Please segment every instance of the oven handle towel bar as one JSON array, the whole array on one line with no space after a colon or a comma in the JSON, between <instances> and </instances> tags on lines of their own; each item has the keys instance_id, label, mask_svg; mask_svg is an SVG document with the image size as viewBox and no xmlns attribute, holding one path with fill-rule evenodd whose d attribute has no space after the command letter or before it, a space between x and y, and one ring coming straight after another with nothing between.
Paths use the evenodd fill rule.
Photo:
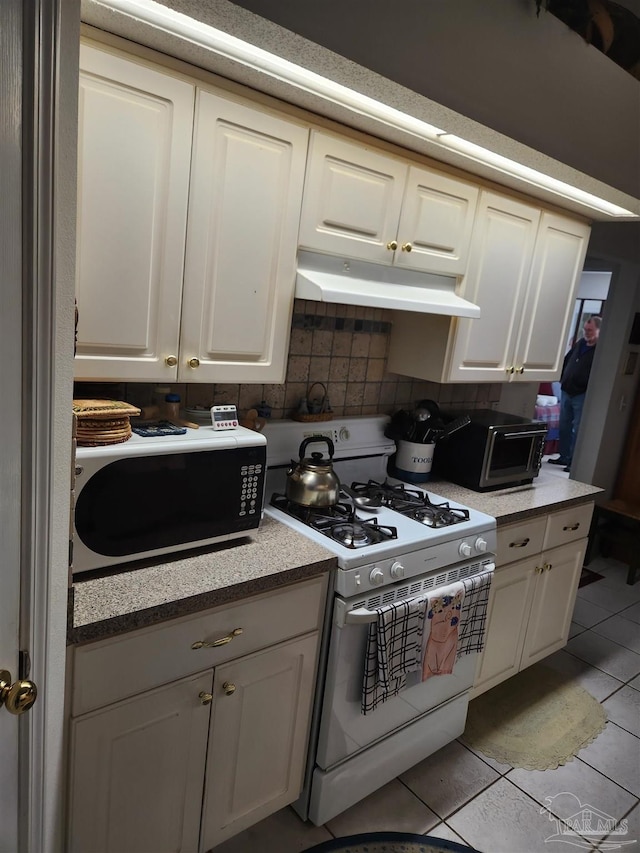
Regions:
<instances>
[{"instance_id":1,"label":"oven handle towel bar","mask_svg":"<svg viewBox=\"0 0 640 853\"><path fill-rule=\"evenodd\" d=\"M345 624L368 624L376 621L378 615L377 610L372 610L365 608L356 608L347 612L344 617ZM438 587L422 592L417 596L410 596L405 600L413 600L414 598L423 599L437 594ZM495 569L495 563L488 563L483 566L483 573L488 571L493 572Z\"/></svg>"}]
</instances>

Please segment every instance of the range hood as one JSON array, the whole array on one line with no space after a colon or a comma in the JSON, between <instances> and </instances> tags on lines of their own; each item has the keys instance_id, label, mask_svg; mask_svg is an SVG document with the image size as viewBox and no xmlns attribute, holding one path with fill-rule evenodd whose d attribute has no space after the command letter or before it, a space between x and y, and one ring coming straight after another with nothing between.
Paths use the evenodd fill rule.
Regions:
<instances>
[{"instance_id":1,"label":"range hood","mask_svg":"<svg viewBox=\"0 0 640 853\"><path fill-rule=\"evenodd\" d=\"M295 294L297 298L342 304L470 318L479 318L480 307L456 295L455 290L457 280L453 277L419 272L357 260L329 256L311 252L299 251Z\"/></svg>"}]
</instances>

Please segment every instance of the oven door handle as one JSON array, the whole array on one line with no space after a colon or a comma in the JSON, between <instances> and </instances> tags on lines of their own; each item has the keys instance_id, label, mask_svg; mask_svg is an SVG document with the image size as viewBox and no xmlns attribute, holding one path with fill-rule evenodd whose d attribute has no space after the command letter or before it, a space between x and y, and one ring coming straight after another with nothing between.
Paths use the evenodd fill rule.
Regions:
<instances>
[{"instance_id":1,"label":"oven door handle","mask_svg":"<svg viewBox=\"0 0 640 853\"><path fill-rule=\"evenodd\" d=\"M365 608L359 608L349 611L345 616L345 624L364 624L376 622L378 613L374 610L369 610Z\"/></svg>"},{"instance_id":2,"label":"oven door handle","mask_svg":"<svg viewBox=\"0 0 640 853\"><path fill-rule=\"evenodd\" d=\"M531 437L535 437L542 436L546 434L546 430L528 430L526 431L504 432L497 434L500 438L505 439L513 439Z\"/></svg>"}]
</instances>

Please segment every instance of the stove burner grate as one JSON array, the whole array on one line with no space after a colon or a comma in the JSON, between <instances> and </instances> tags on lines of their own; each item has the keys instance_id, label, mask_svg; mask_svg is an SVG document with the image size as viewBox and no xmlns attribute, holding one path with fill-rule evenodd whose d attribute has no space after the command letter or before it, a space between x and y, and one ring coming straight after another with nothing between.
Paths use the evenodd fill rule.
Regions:
<instances>
[{"instance_id":1,"label":"stove burner grate","mask_svg":"<svg viewBox=\"0 0 640 853\"><path fill-rule=\"evenodd\" d=\"M370 480L366 483L353 482L350 489L357 494L378 499L387 507L398 512L403 515L430 527L439 528L470 520L469 510L452 506L447 502L437 504L432 502L427 494L407 488L401 484L393 484L386 481L382 483Z\"/></svg>"},{"instance_id":2,"label":"stove burner grate","mask_svg":"<svg viewBox=\"0 0 640 853\"><path fill-rule=\"evenodd\" d=\"M340 503L324 508L312 508L299 505L280 494L274 493L270 500L270 504L349 549L357 549L385 541L397 539L397 528L389 525L379 525L377 519L362 519L358 517L352 506Z\"/></svg>"}]
</instances>

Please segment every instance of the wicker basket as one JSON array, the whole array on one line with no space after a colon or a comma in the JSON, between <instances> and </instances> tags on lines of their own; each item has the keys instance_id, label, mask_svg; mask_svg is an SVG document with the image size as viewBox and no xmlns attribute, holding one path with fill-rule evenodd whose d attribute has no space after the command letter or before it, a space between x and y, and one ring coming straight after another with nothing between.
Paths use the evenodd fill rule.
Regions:
<instances>
[{"instance_id":1,"label":"wicker basket","mask_svg":"<svg viewBox=\"0 0 640 853\"><path fill-rule=\"evenodd\" d=\"M312 390L318 385L322 390L322 396L319 403L320 411L315 413L301 413L297 410L291 415L292 419L301 422L308 422L308 423L329 421L333 419L333 412L329 407L327 396L326 386L320 382L316 382L308 387L306 398L308 408L311 409L319 404L313 401L311 395Z\"/></svg>"}]
</instances>

